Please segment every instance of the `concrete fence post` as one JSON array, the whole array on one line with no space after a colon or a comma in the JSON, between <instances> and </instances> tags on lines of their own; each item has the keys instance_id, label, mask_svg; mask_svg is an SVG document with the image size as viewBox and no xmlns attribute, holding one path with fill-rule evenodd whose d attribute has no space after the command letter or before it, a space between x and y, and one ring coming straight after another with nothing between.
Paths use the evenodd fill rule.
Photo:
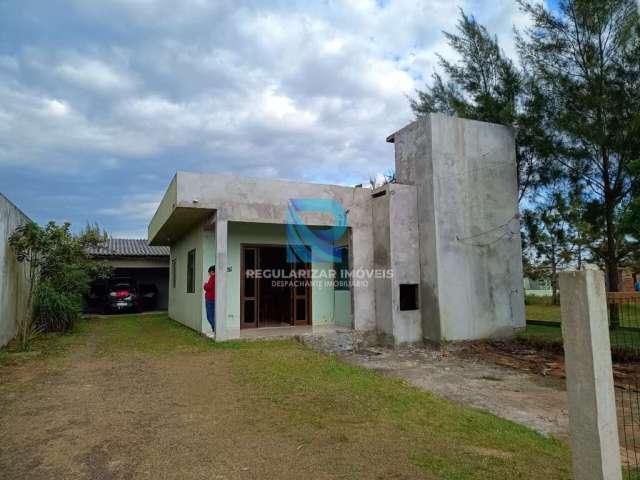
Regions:
<instances>
[{"instance_id":1,"label":"concrete fence post","mask_svg":"<svg viewBox=\"0 0 640 480\"><path fill-rule=\"evenodd\" d=\"M607 316L607 307L604 274L596 268L589 267L585 270L560 273L561 318L565 357L566 381L569 403L569 419L571 439L573 478L583 480L621 480L622 476L611 355Z\"/></svg>"}]
</instances>

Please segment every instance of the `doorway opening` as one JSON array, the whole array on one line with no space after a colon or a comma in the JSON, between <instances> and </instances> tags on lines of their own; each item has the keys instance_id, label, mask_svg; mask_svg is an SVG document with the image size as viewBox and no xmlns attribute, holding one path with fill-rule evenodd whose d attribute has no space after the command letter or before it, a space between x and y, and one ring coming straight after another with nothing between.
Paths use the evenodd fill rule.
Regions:
<instances>
[{"instance_id":1,"label":"doorway opening","mask_svg":"<svg viewBox=\"0 0 640 480\"><path fill-rule=\"evenodd\" d=\"M241 328L251 328L311 325L311 286L310 277L311 265L303 262L291 263L287 262L287 247L282 245L241 245Z\"/></svg>"}]
</instances>

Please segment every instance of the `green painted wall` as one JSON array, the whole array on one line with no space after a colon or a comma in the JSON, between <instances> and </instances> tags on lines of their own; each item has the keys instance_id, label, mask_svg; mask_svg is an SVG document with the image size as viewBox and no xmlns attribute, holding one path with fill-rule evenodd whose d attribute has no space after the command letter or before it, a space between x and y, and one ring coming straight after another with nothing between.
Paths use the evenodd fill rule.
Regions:
<instances>
[{"instance_id":1,"label":"green painted wall","mask_svg":"<svg viewBox=\"0 0 640 480\"><path fill-rule=\"evenodd\" d=\"M202 225L197 225L177 242L171 246L171 256L170 265L173 270L173 262L175 258L175 274L176 282L174 288L173 283L174 271L170 271L169 300L169 317L198 331L203 331L207 332L211 330L204 314L204 299L203 284L206 279L208 266L214 263L212 259L212 253L215 249L215 243L212 232L204 230ZM195 278L195 293L187 293L187 275L188 251L196 249ZM207 246L205 254L205 244Z\"/></svg>"},{"instance_id":2,"label":"green painted wall","mask_svg":"<svg viewBox=\"0 0 640 480\"><path fill-rule=\"evenodd\" d=\"M210 332L211 329L206 319L202 285L206 280L208 267L215 264L216 241L214 232L198 225L171 247L171 260L176 260L176 285L174 289L172 282L174 271L171 272L169 292L169 314L171 318L200 332ZM266 244L287 245L285 225L229 222L228 231L228 265L231 271L223 272L216 272L219 282L223 279L227 282L227 325L240 325L240 252L242 244ZM312 321L314 325L335 324L351 328L352 324L352 310L350 291L335 291L332 285L323 285L319 282L314 282L312 289ZM194 293L187 293L187 261L188 251L196 248L196 287ZM332 264L315 263L312 267L317 270L329 270L333 268ZM338 245L346 244L346 234L344 240L336 243Z\"/></svg>"}]
</instances>

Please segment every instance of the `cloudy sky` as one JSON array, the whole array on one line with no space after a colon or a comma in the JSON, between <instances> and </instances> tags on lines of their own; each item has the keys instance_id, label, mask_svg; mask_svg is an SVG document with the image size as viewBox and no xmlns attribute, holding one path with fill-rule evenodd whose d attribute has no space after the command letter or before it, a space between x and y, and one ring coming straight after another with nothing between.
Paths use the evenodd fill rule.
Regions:
<instances>
[{"instance_id":1,"label":"cloudy sky","mask_svg":"<svg viewBox=\"0 0 640 480\"><path fill-rule=\"evenodd\" d=\"M527 24L513 0L326 0L322 1L124 0L0 0L0 190L37 222L70 220L75 225L96 221L115 236L146 237L146 226L170 179L177 170L227 173L354 185L393 166L393 148L384 138L413 119L406 97L423 84L435 69L437 53L451 55L440 31L453 30L460 6L497 34L508 53L513 51L512 28Z\"/></svg>"}]
</instances>

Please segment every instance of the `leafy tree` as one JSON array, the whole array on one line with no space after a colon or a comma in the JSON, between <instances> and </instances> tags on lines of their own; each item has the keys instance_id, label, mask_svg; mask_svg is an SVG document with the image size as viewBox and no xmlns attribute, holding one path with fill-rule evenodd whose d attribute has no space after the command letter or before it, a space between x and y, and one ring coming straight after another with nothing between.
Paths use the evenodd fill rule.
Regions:
<instances>
[{"instance_id":1,"label":"leafy tree","mask_svg":"<svg viewBox=\"0 0 640 480\"><path fill-rule=\"evenodd\" d=\"M27 265L29 286L28 296L29 307L24 317L17 319L18 328L17 341L19 348L26 349L31 339L40 332L49 330L66 331L72 328L75 320L81 314L83 303L83 294L88 291L89 283L96 278L109 276L110 270L106 264L93 260L87 253L88 248L98 246L106 241L107 237L98 226L88 226L77 235L71 233L69 222L59 226L54 222L49 222L44 228L34 223L27 223L16 228L10 237L9 241L18 261Z\"/></svg>"},{"instance_id":2,"label":"leafy tree","mask_svg":"<svg viewBox=\"0 0 640 480\"><path fill-rule=\"evenodd\" d=\"M601 259L607 270L610 291L618 290L618 265L633 254L633 247L625 230L625 218L638 188L638 178L631 167L640 157L640 27L635 0L561 0L558 14L540 4L519 0L522 8L533 19L533 26L517 39L527 81L543 94L547 104L539 110L544 131L553 149L554 162L572 184L581 186L585 192L585 218L593 235L592 252Z\"/></svg>"}]
</instances>

